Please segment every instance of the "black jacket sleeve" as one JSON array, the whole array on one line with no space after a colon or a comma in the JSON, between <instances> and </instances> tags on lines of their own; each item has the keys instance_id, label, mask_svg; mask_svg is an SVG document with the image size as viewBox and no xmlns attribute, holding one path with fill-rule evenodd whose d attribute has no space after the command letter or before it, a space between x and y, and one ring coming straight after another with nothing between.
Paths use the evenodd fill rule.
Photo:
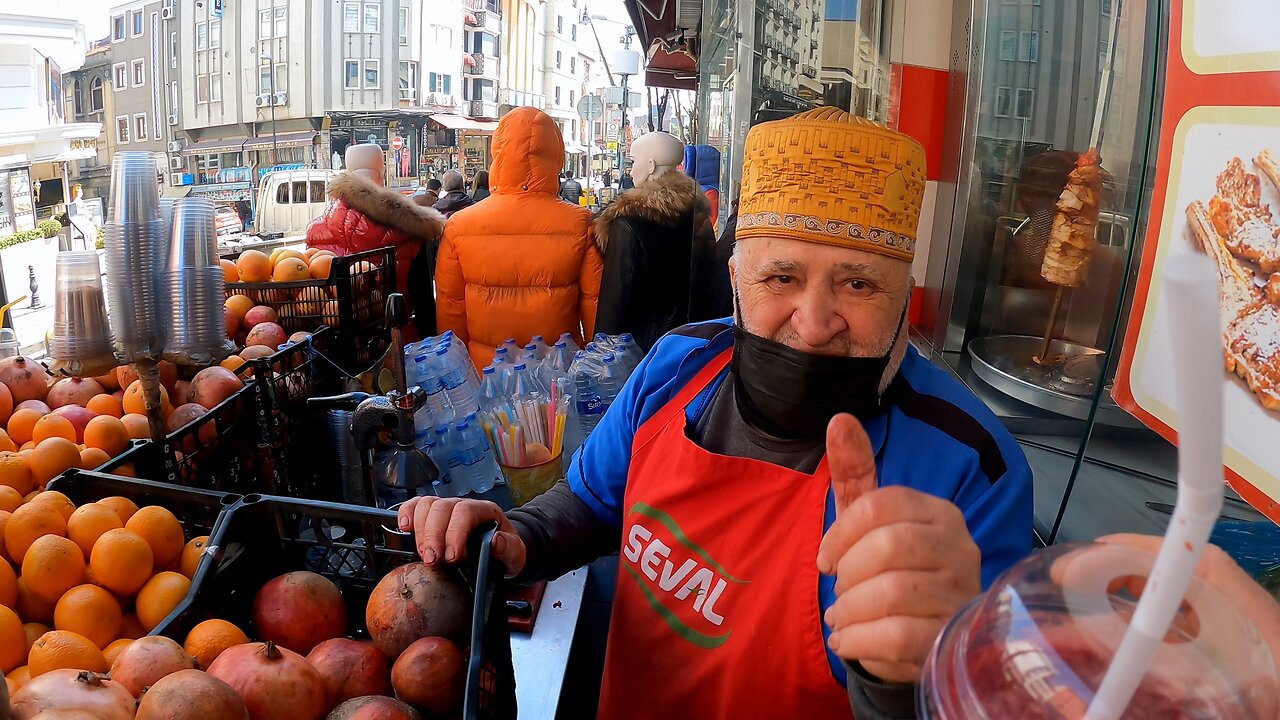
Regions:
<instances>
[{"instance_id":1,"label":"black jacket sleeve","mask_svg":"<svg viewBox=\"0 0 1280 720\"><path fill-rule=\"evenodd\" d=\"M916 698L917 685L912 684L897 684L885 683L871 676L857 664L845 662L847 677L847 689L853 714L859 720L913 720L917 719Z\"/></svg>"},{"instance_id":2,"label":"black jacket sleeve","mask_svg":"<svg viewBox=\"0 0 1280 720\"><path fill-rule=\"evenodd\" d=\"M595 325L595 332L615 335L628 332L636 333L640 328L629 327L633 320L627 310L635 300L632 296L634 285L633 281L640 269L640 245L634 227L626 218L618 218L611 225L605 248L600 293Z\"/></svg>"},{"instance_id":3,"label":"black jacket sleeve","mask_svg":"<svg viewBox=\"0 0 1280 720\"><path fill-rule=\"evenodd\" d=\"M516 580L554 579L600 557L617 552L620 546L620 531L601 522L587 505L573 493L565 481L561 480L548 491L523 506L507 514L526 547L526 564Z\"/></svg>"}]
</instances>

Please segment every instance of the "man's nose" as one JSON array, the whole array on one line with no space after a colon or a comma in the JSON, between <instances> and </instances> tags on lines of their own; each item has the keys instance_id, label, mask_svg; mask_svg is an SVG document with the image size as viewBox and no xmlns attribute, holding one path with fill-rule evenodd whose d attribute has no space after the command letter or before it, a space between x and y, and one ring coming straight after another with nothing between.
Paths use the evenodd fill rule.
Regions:
<instances>
[{"instance_id":1,"label":"man's nose","mask_svg":"<svg viewBox=\"0 0 1280 720\"><path fill-rule=\"evenodd\" d=\"M835 298L829 290L811 285L801 295L792 316L792 326L801 341L813 348L825 347L839 333L847 329L847 323L836 311Z\"/></svg>"}]
</instances>

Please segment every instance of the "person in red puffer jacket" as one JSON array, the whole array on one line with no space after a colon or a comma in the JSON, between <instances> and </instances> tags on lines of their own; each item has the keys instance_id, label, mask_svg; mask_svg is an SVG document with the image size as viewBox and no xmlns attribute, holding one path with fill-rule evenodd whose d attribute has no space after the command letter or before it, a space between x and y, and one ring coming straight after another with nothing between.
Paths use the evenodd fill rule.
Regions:
<instances>
[{"instance_id":1,"label":"person in red puffer jacket","mask_svg":"<svg viewBox=\"0 0 1280 720\"><path fill-rule=\"evenodd\" d=\"M349 146L345 159L347 170L330 181L328 188L329 204L323 215L311 223L306 234L306 246L345 255L388 246L395 247L396 290L406 296L413 311L419 336L434 334L435 302L431 283L411 282L411 267L418 256L425 252L434 255L444 224L444 217L433 208L420 206L401 193L382 185L383 153L377 145L365 144Z\"/></svg>"}]
</instances>

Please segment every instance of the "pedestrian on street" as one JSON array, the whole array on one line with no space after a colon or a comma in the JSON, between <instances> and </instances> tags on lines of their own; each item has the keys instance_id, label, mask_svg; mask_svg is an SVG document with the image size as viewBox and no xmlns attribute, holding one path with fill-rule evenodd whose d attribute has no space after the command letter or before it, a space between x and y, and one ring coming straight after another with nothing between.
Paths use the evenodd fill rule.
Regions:
<instances>
[{"instance_id":1,"label":"pedestrian on street","mask_svg":"<svg viewBox=\"0 0 1280 720\"><path fill-rule=\"evenodd\" d=\"M582 192L582 186L573 177L571 172L565 171L563 177L559 190L560 197L566 201L575 205L579 205Z\"/></svg>"},{"instance_id":2,"label":"pedestrian on street","mask_svg":"<svg viewBox=\"0 0 1280 720\"><path fill-rule=\"evenodd\" d=\"M457 212L473 205L475 201L464 192L464 179L462 173L457 170L448 170L441 180L443 193L434 206L443 215L448 218Z\"/></svg>"},{"instance_id":3,"label":"pedestrian on street","mask_svg":"<svg viewBox=\"0 0 1280 720\"><path fill-rule=\"evenodd\" d=\"M414 532L416 548L428 566L463 560L467 533L486 521L500 524L492 551L515 581L557 577L601 556L621 552L598 715L602 720L676 718L850 718L884 720L916 717L916 685L937 635L953 615L1032 548L1032 474L1019 444L979 398L911 347L906 328L915 240L926 178L924 149L913 138L829 107L753 127L744 142L743 189L732 270L736 317L686 326L663 337L640 364L570 463L567 480L508 514L489 501L414 497L399 510L398 529Z\"/></svg>"},{"instance_id":4,"label":"pedestrian on street","mask_svg":"<svg viewBox=\"0 0 1280 720\"><path fill-rule=\"evenodd\" d=\"M523 346L535 335L553 339L568 331L578 343L593 333L600 283L601 259L591 240L589 210L562 202L557 194L564 153L559 127L549 114L523 106L503 116L493 137L492 195L485 201L454 216L446 225L438 257L436 273L438 332L451 330L466 344L477 367L487 366L495 348L511 337Z\"/></svg>"},{"instance_id":5,"label":"pedestrian on street","mask_svg":"<svg viewBox=\"0 0 1280 720\"><path fill-rule=\"evenodd\" d=\"M476 175L473 181L472 197L474 202L478 203L490 196L490 173L486 170L480 170Z\"/></svg>"}]
</instances>

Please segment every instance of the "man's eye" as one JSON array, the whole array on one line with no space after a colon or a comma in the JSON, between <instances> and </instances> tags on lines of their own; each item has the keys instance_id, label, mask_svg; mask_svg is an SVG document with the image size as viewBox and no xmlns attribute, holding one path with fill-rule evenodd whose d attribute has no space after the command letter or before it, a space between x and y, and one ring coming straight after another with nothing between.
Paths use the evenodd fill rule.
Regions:
<instances>
[{"instance_id":1,"label":"man's eye","mask_svg":"<svg viewBox=\"0 0 1280 720\"><path fill-rule=\"evenodd\" d=\"M861 280L850 280L847 284L850 289L857 291L868 289L870 286L865 281Z\"/></svg>"},{"instance_id":2,"label":"man's eye","mask_svg":"<svg viewBox=\"0 0 1280 720\"><path fill-rule=\"evenodd\" d=\"M791 284L794 280L793 276L782 275L772 276L771 281L781 284Z\"/></svg>"}]
</instances>

